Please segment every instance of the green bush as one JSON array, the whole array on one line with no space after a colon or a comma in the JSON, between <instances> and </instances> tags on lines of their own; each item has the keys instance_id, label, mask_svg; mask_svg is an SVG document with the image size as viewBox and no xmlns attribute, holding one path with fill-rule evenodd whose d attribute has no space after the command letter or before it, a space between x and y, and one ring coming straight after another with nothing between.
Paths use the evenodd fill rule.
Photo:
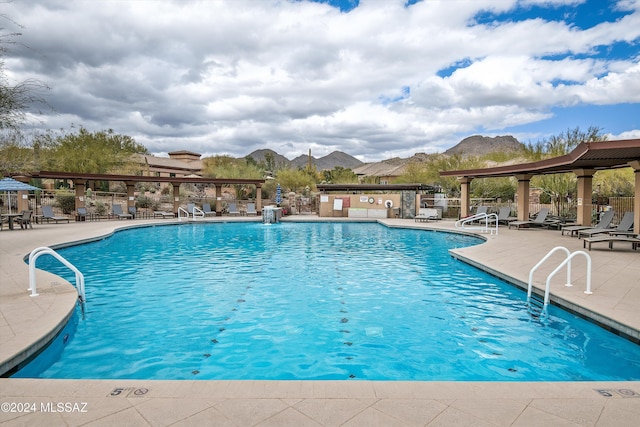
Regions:
<instances>
[{"instance_id":1,"label":"green bush","mask_svg":"<svg viewBox=\"0 0 640 427\"><path fill-rule=\"evenodd\" d=\"M107 205L104 202L100 201L96 201L95 204L95 213L100 216L104 216L107 215L108 211Z\"/></svg>"},{"instance_id":2,"label":"green bush","mask_svg":"<svg viewBox=\"0 0 640 427\"><path fill-rule=\"evenodd\" d=\"M154 210L158 210L159 208L159 203L156 201L147 196L139 196L137 199L136 203L136 207L139 208L148 208Z\"/></svg>"},{"instance_id":3,"label":"green bush","mask_svg":"<svg viewBox=\"0 0 640 427\"><path fill-rule=\"evenodd\" d=\"M72 213L75 209L75 194L68 192L58 192L55 197L57 206L60 207L64 214L68 214Z\"/></svg>"}]
</instances>

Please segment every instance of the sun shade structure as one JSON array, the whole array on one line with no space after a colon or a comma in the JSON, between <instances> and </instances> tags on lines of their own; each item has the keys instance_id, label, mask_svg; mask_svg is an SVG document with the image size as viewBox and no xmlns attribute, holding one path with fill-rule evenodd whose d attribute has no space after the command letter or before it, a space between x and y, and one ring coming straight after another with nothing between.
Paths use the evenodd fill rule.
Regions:
<instances>
[{"instance_id":1,"label":"sun shade structure","mask_svg":"<svg viewBox=\"0 0 640 427\"><path fill-rule=\"evenodd\" d=\"M0 191L9 192L26 191L37 190L41 190L40 188L21 182L9 177L0 180ZM12 201L8 200L8 210L11 214L11 202Z\"/></svg>"},{"instance_id":2,"label":"sun shade structure","mask_svg":"<svg viewBox=\"0 0 640 427\"><path fill-rule=\"evenodd\" d=\"M571 172L576 174L578 181L578 198L577 222L583 225L591 225L591 216L592 178L596 171L628 167L632 167L635 172L634 231L640 234L640 139L631 139L597 142L582 142L570 154L534 162L482 169L447 171L440 172L440 176L457 176L462 185L462 200L461 213L464 217L469 214L469 187L472 180L476 178L508 177L513 176L518 179L518 220L527 220L529 213L528 209L529 201L529 184L531 177L537 175L563 173Z\"/></svg>"},{"instance_id":3,"label":"sun shade structure","mask_svg":"<svg viewBox=\"0 0 640 427\"><path fill-rule=\"evenodd\" d=\"M136 182L164 182L173 184L174 198L174 214L177 213L179 205L179 188L181 184L206 184L215 186L216 190L216 211L221 213L222 207L222 186L227 185L239 184L246 185L252 185L256 187L256 201L257 209L261 210L261 194L262 186L266 181L262 179L217 178L189 177L175 177L135 175L96 174L84 173L77 173L53 171L38 171L30 174L30 178L55 179L69 180L73 181L76 193L76 204L75 208L84 207L84 194L86 186L90 181L120 181L125 183L127 187L127 195L128 203L127 208L134 206L134 187Z\"/></svg>"}]
</instances>

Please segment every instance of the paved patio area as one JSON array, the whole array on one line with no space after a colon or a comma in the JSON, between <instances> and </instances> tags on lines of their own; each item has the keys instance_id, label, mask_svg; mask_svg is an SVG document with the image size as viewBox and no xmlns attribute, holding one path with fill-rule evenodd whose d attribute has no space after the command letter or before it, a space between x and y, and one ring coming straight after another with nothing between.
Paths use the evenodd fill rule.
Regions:
<instances>
[{"instance_id":1,"label":"paved patio area","mask_svg":"<svg viewBox=\"0 0 640 427\"><path fill-rule=\"evenodd\" d=\"M320 381L177 381L115 380L51 380L2 378L0 382L0 423L4 425L104 425L337 426L381 425L386 426L516 425L521 426L578 425L583 426L636 426L640 415L640 382L576 382L536 383ZM116 220L65 224L35 224L33 230L1 231L0 237L0 367L2 371L31 354L34 348L47 342L73 309L77 295L71 285L46 272L37 272L39 297L31 298L28 291L28 268L22 259L35 248L91 239L109 234L119 227L151 223L168 224L172 220ZM573 266L574 287L564 287L565 271L557 275L551 285L552 299L557 303L594 318L600 323L636 340L640 340L640 252L623 246L612 251L603 244L589 251L592 261L592 295L585 295L586 264L582 257L576 257ZM483 235L488 239L485 244L457 250L453 255L521 286L527 283L530 269L551 249L562 245L571 251L582 250L582 242L554 231L534 229L512 230L502 227L498 236ZM442 221L423 223L394 219L382 221L389 226L452 230L454 222ZM558 253L534 275L534 284L538 289L562 257ZM296 216L286 220L319 220L311 216ZM240 216L236 221L256 220ZM212 220L231 220L227 217Z\"/></svg>"}]
</instances>

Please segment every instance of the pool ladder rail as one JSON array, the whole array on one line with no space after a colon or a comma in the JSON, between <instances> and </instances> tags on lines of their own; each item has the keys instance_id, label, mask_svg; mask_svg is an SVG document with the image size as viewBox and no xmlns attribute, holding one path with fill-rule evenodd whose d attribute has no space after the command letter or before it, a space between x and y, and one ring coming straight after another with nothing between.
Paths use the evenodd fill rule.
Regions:
<instances>
[{"instance_id":1,"label":"pool ladder rail","mask_svg":"<svg viewBox=\"0 0 640 427\"><path fill-rule=\"evenodd\" d=\"M572 272L571 263L572 259L577 256L584 256L586 260L587 275L586 276L586 287L585 294L592 294L591 287L591 258L585 251L576 251L572 253L566 248L561 246L557 246L550 250L531 270L529 274L527 297L527 301L530 307L536 305L536 298L532 295L533 277L536 270L556 252L561 251L565 253L566 257L546 278L544 298L542 302L543 311L549 303L550 285L551 280L563 267L567 266L567 277L565 285L567 287L573 286L571 276Z\"/></svg>"},{"instance_id":2,"label":"pool ladder rail","mask_svg":"<svg viewBox=\"0 0 640 427\"><path fill-rule=\"evenodd\" d=\"M479 230L484 233L488 233L498 235L498 215L494 213L486 214L488 213L479 213L459 220L455 222L455 227L464 230ZM484 226L480 225L476 226L467 225L476 221L480 222L484 219ZM490 222L494 223L492 222L495 221L495 228Z\"/></svg>"},{"instance_id":3,"label":"pool ladder rail","mask_svg":"<svg viewBox=\"0 0 640 427\"><path fill-rule=\"evenodd\" d=\"M199 208L194 206L192 209L193 209L192 213L182 207L178 207L178 220L181 221L184 219L187 220L191 217L195 220L199 218L204 219L206 216L204 212L200 209Z\"/></svg>"},{"instance_id":4,"label":"pool ladder rail","mask_svg":"<svg viewBox=\"0 0 640 427\"><path fill-rule=\"evenodd\" d=\"M31 293L31 297L38 296L36 278L36 262L39 257L43 255L51 255L75 273L76 279L76 287L80 301L83 303L85 302L85 286L84 275L71 263L51 248L47 247L38 247L31 252L29 256L29 290Z\"/></svg>"}]
</instances>

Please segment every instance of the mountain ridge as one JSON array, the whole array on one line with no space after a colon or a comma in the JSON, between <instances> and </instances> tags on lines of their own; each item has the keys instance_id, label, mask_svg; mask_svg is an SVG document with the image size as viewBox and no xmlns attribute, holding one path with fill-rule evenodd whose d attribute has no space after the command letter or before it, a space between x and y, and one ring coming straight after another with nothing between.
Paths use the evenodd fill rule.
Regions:
<instances>
[{"instance_id":1,"label":"mountain ridge","mask_svg":"<svg viewBox=\"0 0 640 427\"><path fill-rule=\"evenodd\" d=\"M473 135L462 139L459 143L445 151L444 155L480 156L493 152L515 152L520 151L525 147L516 138L510 135L490 137L478 135ZM410 158L395 158L387 159L377 162L371 162L365 163L350 155L341 151L335 151L327 155L319 158L311 156L311 162L318 171L331 170L338 166L347 169L361 168L367 165L383 164L400 166L418 158L429 157L424 153L416 153ZM265 162L267 155L271 155L276 169L284 167L297 168L305 168L309 161L309 155L302 154L292 160L270 149L258 149L244 157L252 157L256 162Z\"/></svg>"}]
</instances>

